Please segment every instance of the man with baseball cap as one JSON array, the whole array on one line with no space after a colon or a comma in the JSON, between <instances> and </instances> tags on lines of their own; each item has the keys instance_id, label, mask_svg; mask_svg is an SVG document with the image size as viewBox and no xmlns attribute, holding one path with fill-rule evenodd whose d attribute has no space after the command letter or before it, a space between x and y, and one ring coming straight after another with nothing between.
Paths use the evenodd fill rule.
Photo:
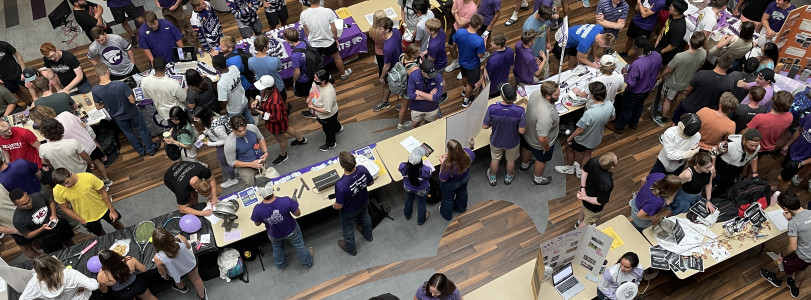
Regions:
<instances>
[{"instance_id":1,"label":"man with baseball cap","mask_svg":"<svg viewBox=\"0 0 811 300\"><path fill-rule=\"evenodd\" d=\"M736 86L743 89L748 90L752 87L757 85L765 89L766 93L762 100L758 103L760 107L761 106L767 107L767 111L770 111L772 108L772 100L774 93L775 74L773 69L765 68L757 72L755 82L746 82L742 80L737 81ZM748 104L750 101L748 94L740 103L743 104Z\"/></svg>"},{"instance_id":2,"label":"man with baseball cap","mask_svg":"<svg viewBox=\"0 0 811 300\"><path fill-rule=\"evenodd\" d=\"M525 126L526 120L524 108L514 104L517 98L515 89L508 83L502 83L498 88L501 94L502 100L489 106L483 120L482 129L493 128L490 137L490 148L491 158L490 167L487 171L488 182L491 186L495 186L497 180L498 166L502 156L506 156L507 163L506 168L507 173L504 180L504 185L510 185L514 176L515 162L519 157L520 153L520 143L522 135L525 131Z\"/></svg>"},{"instance_id":3,"label":"man with baseball cap","mask_svg":"<svg viewBox=\"0 0 811 300\"><path fill-rule=\"evenodd\" d=\"M437 77L438 73L432 60L424 60L420 65L420 72L413 72L409 75L407 92L410 100L409 107L411 110L411 127L415 128L423 124L436 120L439 113L439 101L443 93L444 84L442 75Z\"/></svg>"},{"instance_id":4,"label":"man with baseball cap","mask_svg":"<svg viewBox=\"0 0 811 300\"><path fill-rule=\"evenodd\" d=\"M258 188L258 194L262 199L261 203L256 204L251 215L251 219L256 226L265 225L269 239L272 242L274 262L279 269L284 270L287 268L284 245L284 241L287 240L292 244L296 251L299 260L305 269L310 269L313 264L314 249L305 245L300 227L294 217L298 217L301 213L298 202L288 197L277 197L274 193L274 188L270 182L266 186Z\"/></svg>"},{"instance_id":5,"label":"man with baseball cap","mask_svg":"<svg viewBox=\"0 0 811 300\"><path fill-rule=\"evenodd\" d=\"M709 153L714 157L716 173L714 183L716 187L712 194L721 195L738 180L747 166L750 164L753 176L758 176L757 168L758 154L762 137L760 132L756 129L749 129L741 135L730 135L727 139L711 149Z\"/></svg>"},{"instance_id":6,"label":"man with baseball cap","mask_svg":"<svg viewBox=\"0 0 811 300\"><path fill-rule=\"evenodd\" d=\"M660 136L659 140L663 147L658 154L657 160L649 173L660 173L677 175L681 173L684 166L685 162L699 151L699 144L701 137L699 131L701 127L701 121L697 115L693 113L686 113L678 124L669 128Z\"/></svg>"}]
</instances>

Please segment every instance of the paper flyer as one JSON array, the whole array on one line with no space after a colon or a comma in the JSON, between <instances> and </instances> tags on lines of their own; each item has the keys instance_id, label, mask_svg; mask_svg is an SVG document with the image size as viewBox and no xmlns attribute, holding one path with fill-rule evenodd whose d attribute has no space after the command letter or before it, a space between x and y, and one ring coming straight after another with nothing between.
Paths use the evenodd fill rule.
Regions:
<instances>
[{"instance_id":1,"label":"paper flyer","mask_svg":"<svg viewBox=\"0 0 811 300\"><path fill-rule=\"evenodd\" d=\"M417 139L412 136L409 136L409 137L399 143L410 153L414 148L415 148L420 146L421 144Z\"/></svg>"},{"instance_id":2,"label":"paper flyer","mask_svg":"<svg viewBox=\"0 0 811 300\"><path fill-rule=\"evenodd\" d=\"M650 247L651 265L652 268L664 270L670 270L669 262L667 258L670 252L658 245Z\"/></svg>"},{"instance_id":3,"label":"paper flyer","mask_svg":"<svg viewBox=\"0 0 811 300\"><path fill-rule=\"evenodd\" d=\"M614 239L611 245L610 249L612 250L624 244L622 240L617 234L612 227L609 227L601 231L610 237Z\"/></svg>"},{"instance_id":4,"label":"paper flyer","mask_svg":"<svg viewBox=\"0 0 811 300\"><path fill-rule=\"evenodd\" d=\"M728 258L730 254L727 249L722 246L718 241L714 241L707 244L702 245L702 247L716 262L720 262Z\"/></svg>"},{"instance_id":5,"label":"paper flyer","mask_svg":"<svg viewBox=\"0 0 811 300\"><path fill-rule=\"evenodd\" d=\"M773 210L765 213L766 215L769 219L775 226L777 230L782 232L787 230L788 222L788 221L783 214L783 210L781 209L776 209L778 210Z\"/></svg>"},{"instance_id":6,"label":"paper flyer","mask_svg":"<svg viewBox=\"0 0 811 300\"><path fill-rule=\"evenodd\" d=\"M613 241L611 237L607 235L593 226L588 226L565 233L546 241L541 244L541 250L544 254L544 262L552 268L557 268L562 266L569 262L573 265L579 265L589 272L596 275L599 274L600 267L605 259Z\"/></svg>"},{"instance_id":7,"label":"paper flyer","mask_svg":"<svg viewBox=\"0 0 811 300\"><path fill-rule=\"evenodd\" d=\"M246 189L239 192L238 193L238 197L243 205L243 207L247 207L254 204L258 202L258 198L256 194L256 190L255 187L251 187Z\"/></svg>"},{"instance_id":8,"label":"paper flyer","mask_svg":"<svg viewBox=\"0 0 811 300\"><path fill-rule=\"evenodd\" d=\"M343 7L336 10L335 11L338 17L342 19L347 19L345 18L351 17L351 13L349 11L346 7Z\"/></svg>"}]
</instances>

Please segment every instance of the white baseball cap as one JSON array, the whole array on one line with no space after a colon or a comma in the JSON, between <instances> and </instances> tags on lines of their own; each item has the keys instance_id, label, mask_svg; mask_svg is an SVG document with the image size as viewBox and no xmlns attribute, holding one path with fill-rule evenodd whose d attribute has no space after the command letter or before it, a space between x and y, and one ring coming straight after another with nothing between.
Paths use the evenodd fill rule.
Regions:
<instances>
[{"instance_id":1,"label":"white baseball cap","mask_svg":"<svg viewBox=\"0 0 811 300\"><path fill-rule=\"evenodd\" d=\"M269 75L263 75L259 80L254 83L254 86L259 90L263 90L271 87L275 85L275 81L273 77Z\"/></svg>"},{"instance_id":2,"label":"white baseball cap","mask_svg":"<svg viewBox=\"0 0 811 300\"><path fill-rule=\"evenodd\" d=\"M617 62L616 58L612 55L603 55L600 60L600 64L603 65L605 65L616 64Z\"/></svg>"}]
</instances>

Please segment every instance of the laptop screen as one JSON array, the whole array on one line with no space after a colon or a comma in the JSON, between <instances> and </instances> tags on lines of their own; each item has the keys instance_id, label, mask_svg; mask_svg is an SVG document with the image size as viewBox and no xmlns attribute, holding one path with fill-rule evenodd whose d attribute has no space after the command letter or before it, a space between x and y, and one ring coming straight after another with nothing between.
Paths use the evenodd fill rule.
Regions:
<instances>
[{"instance_id":1,"label":"laptop screen","mask_svg":"<svg viewBox=\"0 0 811 300\"><path fill-rule=\"evenodd\" d=\"M560 283L565 279L571 275L573 274L573 269L571 264L569 263L560 270L557 273L553 274L553 284L556 285Z\"/></svg>"},{"instance_id":2,"label":"laptop screen","mask_svg":"<svg viewBox=\"0 0 811 300\"><path fill-rule=\"evenodd\" d=\"M197 60L196 55L196 51L194 47L174 47L173 50L173 55L176 62L180 62L195 61Z\"/></svg>"}]
</instances>

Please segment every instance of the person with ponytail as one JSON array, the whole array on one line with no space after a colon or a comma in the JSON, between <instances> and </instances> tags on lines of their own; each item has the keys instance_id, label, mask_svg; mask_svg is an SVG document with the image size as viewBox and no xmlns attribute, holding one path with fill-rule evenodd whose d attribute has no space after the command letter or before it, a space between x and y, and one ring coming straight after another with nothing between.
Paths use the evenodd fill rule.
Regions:
<instances>
[{"instance_id":1,"label":"person with ponytail","mask_svg":"<svg viewBox=\"0 0 811 300\"><path fill-rule=\"evenodd\" d=\"M447 152L439 158L440 166L439 178L442 195L442 202L440 208L440 212L444 219L451 222L453 212L462 213L466 212L468 197L467 184L469 180L469 169L475 159L475 155L473 151L473 140L471 139L468 148L464 148L456 139L450 139L446 146Z\"/></svg>"},{"instance_id":2,"label":"person with ponytail","mask_svg":"<svg viewBox=\"0 0 811 300\"><path fill-rule=\"evenodd\" d=\"M141 300L158 300L151 292L145 280L135 272L143 273L148 270L140 261L130 256L122 256L111 250L103 250L99 252L98 256L102 266L97 275L97 279L100 291L113 299L126 300L131 300L137 298Z\"/></svg>"},{"instance_id":3,"label":"person with ponytail","mask_svg":"<svg viewBox=\"0 0 811 300\"><path fill-rule=\"evenodd\" d=\"M672 203L668 205L673 215L677 215L686 212L696 203L703 198L706 199L711 199L712 193L712 183L714 166L712 156L704 152L699 152L692 156L688 161L685 169L679 176L683 185L676 195ZM707 208L710 212L714 211L712 204L708 200Z\"/></svg>"},{"instance_id":4,"label":"person with ponytail","mask_svg":"<svg viewBox=\"0 0 811 300\"><path fill-rule=\"evenodd\" d=\"M626 77L625 82L627 86L620 101L615 102L616 115L618 116L616 122L609 123L606 127L615 132L621 134L626 126L636 129L640 119L644 103L650 92L654 89L659 71L662 66L662 57L658 52L654 52L652 47L645 36L639 36L634 41L634 52L639 54L639 57L622 72Z\"/></svg>"},{"instance_id":5,"label":"person with ponytail","mask_svg":"<svg viewBox=\"0 0 811 300\"><path fill-rule=\"evenodd\" d=\"M426 211L426 203L430 185L429 180L434 169L432 165L427 165L423 163L423 158L426 154L425 150L421 147L416 147L410 152L407 162L401 162L398 169L404 179L403 182L406 193L406 198L404 210L404 215L406 219L410 220L412 215L413 203L416 198L417 201L418 225L422 225L428 218L430 213Z\"/></svg>"},{"instance_id":6,"label":"person with ponytail","mask_svg":"<svg viewBox=\"0 0 811 300\"><path fill-rule=\"evenodd\" d=\"M192 109L192 117L193 121L202 124L204 128L203 134L208 139L202 144L212 147L216 147L217 159L223 173L223 181L220 186L223 188L228 188L238 183L234 167L228 164L226 157L224 148L225 142L231 132L228 115L221 115L216 112L209 109L205 106L200 105Z\"/></svg>"},{"instance_id":7,"label":"person with ponytail","mask_svg":"<svg viewBox=\"0 0 811 300\"><path fill-rule=\"evenodd\" d=\"M314 81L307 100L307 106L313 111L316 118L321 125L326 137L326 143L320 146L318 150L325 151L335 148L337 144L336 139L336 134L344 129L338 120L338 110L337 97L335 89L333 85L334 81L330 73L325 70L319 70L314 75Z\"/></svg>"},{"instance_id":8,"label":"person with ponytail","mask_svg":"<svg viewBox=\"0 0 811 300\"><path fill-rule=\"evenodd\" d=\"M653 222L657 221L663 217L667 211L665 207L673 203L675 195L680 189L682 185L681 179L675 175L667 175L663 173L651 173L647 177L638 193L634 194L633 198L629 202L631 209L632 225L640 232L646 228L651 226Z\"/></svg>"}]
</instances>

